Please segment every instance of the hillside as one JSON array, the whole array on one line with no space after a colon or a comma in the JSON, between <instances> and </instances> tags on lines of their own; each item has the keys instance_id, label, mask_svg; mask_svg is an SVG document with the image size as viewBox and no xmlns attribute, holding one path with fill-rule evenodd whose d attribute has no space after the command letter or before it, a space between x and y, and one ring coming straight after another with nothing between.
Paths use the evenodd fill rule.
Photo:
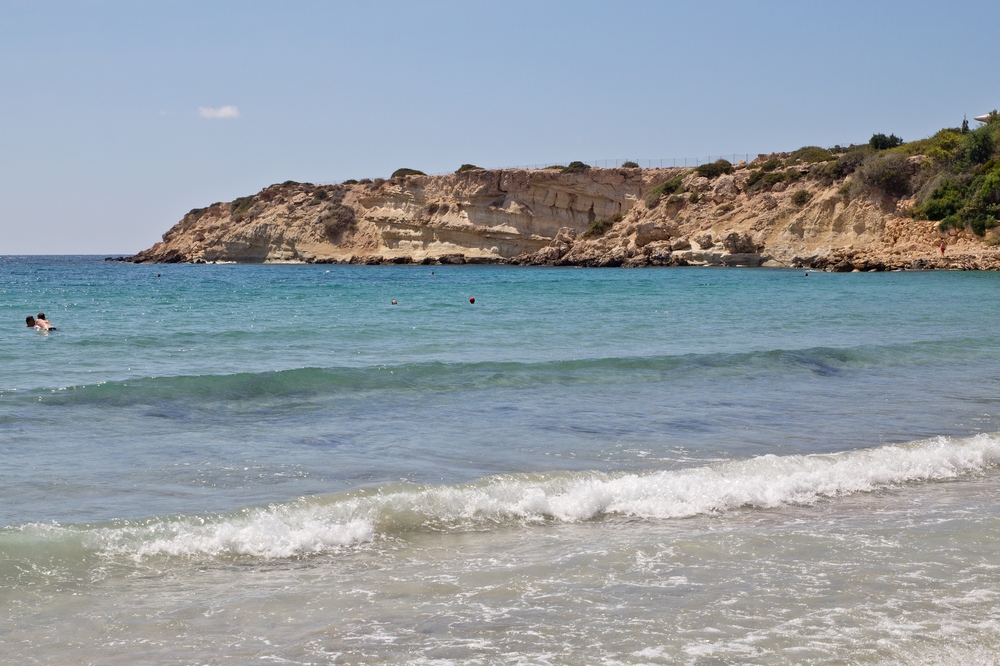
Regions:
<instances>
[{"instance_id":1,"label":"hillside","mask_svg":"<svg viewBox=\"0 0 1000 666\"><path fill-rule=\"evenodd\" d=\"M993 122L975 131L943 130L929 139L904 144L894 136L874 135L870 144L826 150L809 146L794 152L761 156L749 164L721 162L692 169L592 168L579 164L563 170L487 170L470 168L448 175L399 174L390 179L327 185L288 182L263 189L255 195L191 211L155 245L128 259L136 262L495 263L589 266L725 265L814 267L840 271L909 268L1000 269L1000 235L993 231L1000 213L999 123Z\"/></svg>"}]
</instances>

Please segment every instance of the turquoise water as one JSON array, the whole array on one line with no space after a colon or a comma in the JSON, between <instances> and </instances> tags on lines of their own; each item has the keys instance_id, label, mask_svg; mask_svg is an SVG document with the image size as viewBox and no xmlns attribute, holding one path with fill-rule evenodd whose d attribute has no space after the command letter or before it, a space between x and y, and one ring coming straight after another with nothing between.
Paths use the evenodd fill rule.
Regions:
<instances>
[{"instance_id":1,"label":"turquoise water","mask_svg":"<svg viewBox=\"0 0 1000 666\"><path fill-rule=\"evenodd\" d=\"M130 265L88 257L1 257L0 267L0 430L0 651L13 663L97 662L245 663L266 660L300 663L681 663L988 662L1000 644L998 523L1000 276L990 273L933 272L833 274L757 269L584 270L479 266L346 266ZM59 330L47 335L23 328L24 317L43 309Z\"/></svg>"}]
</instances>

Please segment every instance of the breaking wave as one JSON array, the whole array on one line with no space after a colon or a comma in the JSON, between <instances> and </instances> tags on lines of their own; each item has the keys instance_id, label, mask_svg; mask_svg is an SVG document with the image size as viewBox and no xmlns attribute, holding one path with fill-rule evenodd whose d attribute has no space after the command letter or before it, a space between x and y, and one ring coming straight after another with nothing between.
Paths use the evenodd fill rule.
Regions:
<instances>
[{"instance_id":1,"label":"breaking wave","mask_svg":"<svg viewBox=\"0 0 1000 666\"><path fill-rule=\"evenodd\" d=\"M27 525L0 531L0 555L14 539L68 539L79 543L86 551L141 560L158 556L191 557L250 556L268 559L310 556L414 531L484 530L522 524L580 522L612 516L657 520L725 513L740 508L767 509L813 503L822 499L875 491L909 483L953 479L990 469L1000 463L1000 435L980 435L966 439L940 438L900 445L822 455L764 456L673 471L611 474L596 472L491 476L469 484L416 486L401 484L245 509L229 514L201 517L186 516L117 522L96 526Z\"/></svg>"}]
</instances>

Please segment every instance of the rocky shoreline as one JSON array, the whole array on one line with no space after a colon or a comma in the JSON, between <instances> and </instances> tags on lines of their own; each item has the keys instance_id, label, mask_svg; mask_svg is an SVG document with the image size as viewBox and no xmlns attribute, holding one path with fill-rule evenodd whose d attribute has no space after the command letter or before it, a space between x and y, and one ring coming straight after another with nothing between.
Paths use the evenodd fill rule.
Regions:
<instances>
[{"instance_id":1,"label":"rocky shoreline","mask_svg":"<svg viewBox=\"0 0 1000 666\"><path fill-rule=\"evenodd\" d=\"M1000 270L999 249L967 229L940 230L937 223L908 216L914 197L851 196L851 175L839 177L827 162L796 163L793 155L763 155L751 164L721 165L720 173L691 169L587 168L574 173L549 170L475 170L443 176L406 175L386 180L327 185L288 182L266 188L256 195L191 211L154 246L131 257L108 258L139 263L301 263L375 265L503 264L529 266L628 267L679 266L773 266L844 272L923 269ZM767 166L779 160L786 167L769 180ZM923 158L908 158L916 170Z\"/></svg>"}]
</instances>

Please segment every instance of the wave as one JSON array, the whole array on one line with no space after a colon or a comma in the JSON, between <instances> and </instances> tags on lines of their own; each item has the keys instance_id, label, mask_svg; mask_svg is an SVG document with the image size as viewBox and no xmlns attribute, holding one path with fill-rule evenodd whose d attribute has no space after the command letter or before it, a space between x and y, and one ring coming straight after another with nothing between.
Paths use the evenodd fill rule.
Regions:
<instances>
[{"instance_id":1,"label":"wave","mask_svg":"<svg viewBox=\"0 0 1000 666\"><path fill-rule=\"evenodd\" d=\"M770 455L679 470L612 474L597 472L503 475L458 485L389 485L375 489L307 498L215 516L181 516L87 526L27 525L0 531L0 555L16 542L57 539L71 541L91 552L141 561L153 557L210 557L249 556L268 559L298 557L331 552L376 540L424 531L470 531L548 523L576 523L615 516L651 520L680 519L703 515L721 515L744 508L767 509L812 504L822 499L876 491L910 483L954 479L990 469L1000 464L1000 435L980 435L965 439L944 438L833 454L777 456Z\"/></svg>"},{"instance_id":2,"label":"wave","mask_svg":"<svg viewBox=\"0 0 1000 666\"><path fill-rule=\"evenodd\" d=\"M843 348L821 347L797 350L771 350L743 353L690 354L647 357L600 358L536 362L503 362L493 361L457 363L432 362L364 367L303 368L249 373L147 377L54 389L0 392L4 397L60 404L93 404L117 407L183 400L198 405L228 401L321 396L385 390L433 392L495 388L520 388L550 384L563 385L594 382L607 383L679 379L694 375L744 376L767 373L807 373L828 377L850 370L901 363L926 364L967 352L967 348L954 341Z\"/></svg>"}]
</instances>

